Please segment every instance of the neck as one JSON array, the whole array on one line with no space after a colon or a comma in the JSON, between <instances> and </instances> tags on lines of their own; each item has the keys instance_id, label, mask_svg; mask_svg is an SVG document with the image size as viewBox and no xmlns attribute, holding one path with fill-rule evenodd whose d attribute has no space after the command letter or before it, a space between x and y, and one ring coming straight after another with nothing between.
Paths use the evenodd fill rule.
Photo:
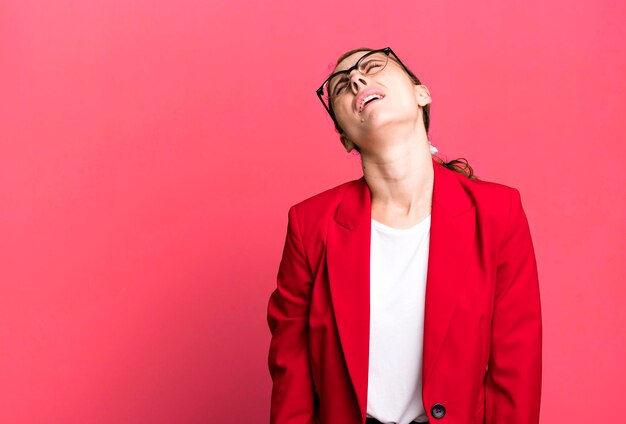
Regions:
<instances>
[{"instance_id":1,"label":"neck","mask_svg":"<svg viewBox=\"0 0 626 424\"><path fill-rule=\"evenodd\" d=\"M362 154L362 165L364 177L370 189L373 215L380 216L394 216L404 218L423 216L430 212L434 180L433 160L425 134L415 141L386 147L384 151Z\"/></svg>"}]
</instances>

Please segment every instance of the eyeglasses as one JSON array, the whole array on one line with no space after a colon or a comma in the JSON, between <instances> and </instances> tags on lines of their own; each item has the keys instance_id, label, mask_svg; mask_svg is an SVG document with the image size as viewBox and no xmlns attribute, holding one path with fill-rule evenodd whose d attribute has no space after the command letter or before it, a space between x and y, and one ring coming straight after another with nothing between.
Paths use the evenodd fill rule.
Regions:
<instances>
[{"instance_id":1,"label":"eyeglasses","mask_svg":"<svg viewBox=\"0 0 626 424\"><path fill-rule=\"evenodd\" d=\"M371 51L362 56L353 66L345 70L339 71L333 74L325 80L323 84L316 90L316 92L328 113L334 118L331 111L330 102L335 98L343 94L349 86L351 71L356 69L363 75L369 76L377 73L381 71L386 67L389 58L389 54L393 54L395 59L404 69L408 74L412 76L412 74L400 60L390 47Z\"/></svg>"}]
</instances>

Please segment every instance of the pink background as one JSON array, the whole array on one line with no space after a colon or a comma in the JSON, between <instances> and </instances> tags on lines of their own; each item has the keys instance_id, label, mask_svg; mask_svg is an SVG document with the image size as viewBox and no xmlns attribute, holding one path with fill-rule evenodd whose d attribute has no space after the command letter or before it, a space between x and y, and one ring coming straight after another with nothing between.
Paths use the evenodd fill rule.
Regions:
<instances>
[{"instance_id":1,"label":"pink background","mask_svg":"<svg viewBox=\"0 0 626 424\"><path fill-rule=\"evenodd\" d=\"M266 362L270 336L266 321L266 303L273 288L284 241L289 205L362 174L358 157L345 152L315 92L339 54L354 47L391 47L430 89L433 98L431 138L444 160L466 157L479 177L519 188L530 224L539 266L544 322L544 366L542 423L598 421L623 422L626 412L624 251L625 247L626 4L621 0L475 2L427 1L370 2L216 1L55 1L14 0L0 5L0 419L7 423L204 423L268 422L271 382Z\"/></svg>"}]
</instances>

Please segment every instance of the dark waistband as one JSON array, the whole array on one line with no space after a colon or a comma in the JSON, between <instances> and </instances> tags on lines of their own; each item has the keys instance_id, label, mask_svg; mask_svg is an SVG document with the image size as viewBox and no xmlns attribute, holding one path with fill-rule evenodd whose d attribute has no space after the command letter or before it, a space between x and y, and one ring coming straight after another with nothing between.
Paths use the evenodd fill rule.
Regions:
<instances>
[{"instance_id":1,"label":"dark waistband","mask_svg":"<svg viewBox=\"0 0 626 424\"><path fill-rule=\"evenodd\" d=\"M366 424L385 424L383 423L382 423L376 419L371 417L367 417L366 420ZM429 421L422 422L418 422L412 421L410 424L416 423L423 424L429 423Z\"/></svg>"}]
</instances>

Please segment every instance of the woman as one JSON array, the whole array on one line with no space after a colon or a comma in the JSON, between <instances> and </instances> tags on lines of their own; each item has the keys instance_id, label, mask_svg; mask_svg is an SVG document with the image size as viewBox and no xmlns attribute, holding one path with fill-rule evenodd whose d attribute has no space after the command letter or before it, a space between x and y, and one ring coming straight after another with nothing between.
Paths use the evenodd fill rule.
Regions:
<instances>
[{"instance_id":1,"label":"woman","mask_svg":"<svg viewBox=\"0 0 626 424\"><path fill-rule=\"evenodd\" d=\"M538 424L540 412L542 328L537 266L529 228L518 189L477 179L469 166L460 169L454 161L446 163L432 155L437 151L428 139L430 92L389 48L375 50L363 48L350 51L340 57L332 74L318 90L318 95L331 115L346 151L359 151L364 175L302 201L289 209L287 234L275 288L268 302L267 319L272 334L268 362L273 383L270 424L333 424L435 422L454 424L482 423L497 424Z\"/></svg>"}]
</instances>

